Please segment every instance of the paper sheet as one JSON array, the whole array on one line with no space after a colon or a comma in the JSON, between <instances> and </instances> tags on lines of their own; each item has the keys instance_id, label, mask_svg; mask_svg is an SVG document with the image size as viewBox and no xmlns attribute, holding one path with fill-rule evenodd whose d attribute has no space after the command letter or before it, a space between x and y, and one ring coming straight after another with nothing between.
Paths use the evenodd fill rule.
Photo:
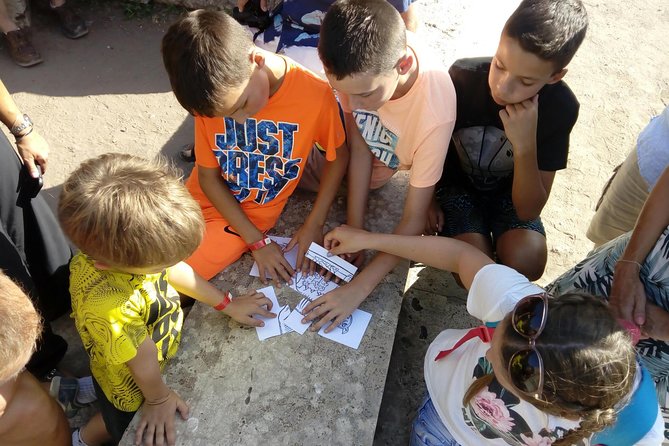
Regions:
<instances>
[{"instance_id":1,"label":"paper sheet","mask_svg":"<svg viewBox=\"0 0 669 446\"><path fill-rule=\"evenodd\" d=\"M318 334L326 338L355 349L359 347L361 340L364 335L372 317L371 313L356 309L352 314L341 323L330 333L325 333L325 329L332 323L325 324L321 329Z\"/></svg>"},{"instance_id":2,"label":"paper sheet","mask_svg":"<svg viewBox=\"0 0 669 446\"><path fill-rule=\"evenodd\" d=\"M298 249L298 244L294 248L289 251L284 253L284 256L293 269L295 269L296 265ZM274 236L270 236L270 240L271 239L280 246L282 250L287 246L291 239L287 237ZM249 274L250 275L256 277L260 277L258 266L255 261ZM271 277L266 276L267 280Z\"/></svg>"},{"instance_id":3,"label":"paper sheet","mask_svg":"<svg viewBox=\"0 0 669 446\"><path fill-rule=\"evenodd\" d=\"M312 242L305 256L343 280L349 282L357 271L357 267L338 256L330 255L326 249L316 243Z\"/></svg>"},{"instance_id":4,"label":"paper sheet","mask_svg":"<svg viewBox=\"0 0 669 446\"><path fill-rule=\"evenodd\" d=\"M326 281L323 276L316 273L312 274L308 273L304 274L300 271L298 271L289 286L296 291L302 294L304 297L285 321L286 324L300 334L304 333L311 323L303 324L301 322L303 316L302 312L307 305L314 300L330 291L334 290L338 285L331 281Z\"/></svg>"},{"instance_id":5,"label":"paper sheet","mask_svg":"<svg viewBox=\"0 0 669 446\"><path fill-rule=\"evenodd\" d=\"M293 330L282 321L291 313L290 307L287 305L280 307L275 293L273 287L269 286L256 291L263 293L272 303L272 309L271 311L277 314L277 318L266 318L258 315L254 316L266 324L262 327L256 327L256 330L259 340L264 340L268 338L281 335Z\"/></svg>"}]
</instances>

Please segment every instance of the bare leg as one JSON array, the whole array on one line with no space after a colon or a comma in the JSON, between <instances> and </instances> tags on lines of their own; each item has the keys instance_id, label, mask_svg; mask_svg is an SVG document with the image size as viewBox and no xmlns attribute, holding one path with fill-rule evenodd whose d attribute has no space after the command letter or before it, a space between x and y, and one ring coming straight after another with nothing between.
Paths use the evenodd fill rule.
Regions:
<instances>
[{"instance_id":1,"label":"bare leg","mask_svg":"<svg viewBox=\"0 0 669 446\"><path fill-rule=\"evenodd\" d=\"M13 22L9 16L5 2L5 0L0 0L0 30L5 34L9 32L17 30L18 28L14 22Z\"/></svg>"},{"instance_id":2,"label":"bare leg","mask_svg":"<svg viewBox=\"0 0 669 446\"><path fill-rule=\"evenodd\" d=\"M99 446L110 441L112 439L105 426L101 413L98 413L92 417L86 425L81 428L80 433L81 440L90 446Z\"/></svg>"},{"instance_id":3,"label":"bare leg","mask_svg":"<svg viewBox=\"0 0 669 446\"><path fill-rule=\"evenodd\" d=\"M496 251L498 259L501 263L514 269L527 277L531 281L538 280L543 274L547 260L547 248L545 236L535 231L526 229L513 229L503 233L497 241L496 247Z\"/></svg>"}]
</instances>

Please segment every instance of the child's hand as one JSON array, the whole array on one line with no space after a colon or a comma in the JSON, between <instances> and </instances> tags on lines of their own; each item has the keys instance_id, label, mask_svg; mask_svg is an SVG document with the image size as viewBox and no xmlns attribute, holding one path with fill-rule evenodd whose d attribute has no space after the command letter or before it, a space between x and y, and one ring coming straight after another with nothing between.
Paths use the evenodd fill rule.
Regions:
<instances>
[{"instance_id":1,"label":"child's hand","mask_svg":"<svg viewBox=\"0 0 669 446\"><path fill-rule=\"evenodd\" d=\"M323 225L313 224L307 220L298 230L294 235L288 245L286 246L285 251L290 251L296 245L298 245L298 252L296 264L296 270L306 273L308 272L312 274L315 272L317 265L305 256L312 242L322 245L323 241Z\"/></svg>"},{"instance_id":2,"label":"child's hand","mask_svg":"<svg viewBox=\"0 0 669 446\"><path fill-rule=\"evenodd\" d=\"M143 406L142 417L137 429L135 437L135 445L153 446L154 445L159 446L166 445L171 446L175 445L176 439L176 433L174 425L175 413L177 410L185 421L188 417L189 407L174 391L170 390L169 394L166 400L153 402L146 400Z\"/></svg>"},{"instance_id":3,"label":"child's hand","mask_svg":"<svg viewBox=\"0 0 669 446\"><path fill-rule=\"evenodd\" d=\"M367 231L346 225L341 225L326 234L324 238L324 247L329 250L331 254L336 255L357 253L367 248L368 246L369 233Z\"/></svg>"},{"instance_id":4,"label":"child's hand","mask_svg":"<svg viewBox=\"0 0 669 446\"><path fill-rule=\"evenodd\" d=\"M258 265L259 271L259 279L265 284L269 283L265 277L270 276L275 286L281 288L281 278L284 283L289 283L292 277L295 273L291 266L285 258L281 249L278 244L273 242L261 248L251 252Z\"/></svg>"},{"instance_id":5,"label":"child's hand","mask_svg":"<svg viewBox=\"0 0 669 446\"><path fill-rule=\"evenodd\" d=\"M235 297L222 311L236 321L242 324L251 326L260 327L265 326L263 321L253 318L255 314L268 318L275 318L276 314L268 311L272 309L272 304L271 300L264 296L264 294L258 292L254 292L249 294Z\"/></svg>"},{"instance_id":6,"label":"child's hand","mask_svg":"<svg viewBox=\"0 0 669 446\"><path fill-rule=\"evenodd\" d=\"M445 215L443 211L437 201L434 195L429 206L424 235L434 235L439 233L442 231L445 221Z\"/></svg>"},{"instance_id":7,"label":"child's hand","mask_svg":"<svg viewBox=\"0 0 669 446\"><path fill-rule=\"evenodd\" d=\"M367 296L352 283L348 283L327 293L306 306L303 312L305 316L302 321L304 323L321 318L309 328L310 331L315 332L319 331L321 327L329 321L333 321L331 325L324 331L328 333L333 330L356 309Z\"/></svg>"},{"instance_id":8,"label":"child's hand","mask_svg":"<svg viewBox=\"0 0 669 446\"><path fill-rule=\"evenodd\" d=\"M623 262L618 262L615 267L609 302L610 307L614 315L618 318L630 321L639 326L643 326L646 322L646 310L647 298L643 284L640 279L639 274L639 267L633 263Z\"/></svg>"},{"instance_id":9,"label":"child's hand","mask_svg":"<svg viewBox=\"0 0 669 446\"><path fill-rule=\"evenodd\" d=\"M504 109L500 110L499 114L503 124L506 136L513 146L515 154L519 154L534 147L536 149L537 124L538 116L538 95L520 103L507 105Z\"/></svg>"}]
</instances>

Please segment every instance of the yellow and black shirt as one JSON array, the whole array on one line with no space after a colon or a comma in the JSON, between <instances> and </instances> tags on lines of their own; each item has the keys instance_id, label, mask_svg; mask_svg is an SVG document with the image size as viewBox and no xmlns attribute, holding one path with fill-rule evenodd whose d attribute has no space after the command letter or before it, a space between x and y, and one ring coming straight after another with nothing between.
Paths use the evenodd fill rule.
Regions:
<instances>
[{"instance_id":1,"label":"yellow and black shirt","mask_svg":"<svg viewBox=\"0 0 669 446\"><path fill-rule=\"evenodd\" d=\"M183 321L183 316L177 291L167 283L167 272L142 275L96 269L93 260L82 253L77 253L70 262L70 291L72 298L73 317L84 346L89 355L91 371L110 402L118 409L129 412L138 410L143 401L142 392L134 381L126 363L136 356L138 347L149 334L156 344L158 352L157 359L162 370L167 359L174 356L178 348Z\"/></svg>"}]
</instances>

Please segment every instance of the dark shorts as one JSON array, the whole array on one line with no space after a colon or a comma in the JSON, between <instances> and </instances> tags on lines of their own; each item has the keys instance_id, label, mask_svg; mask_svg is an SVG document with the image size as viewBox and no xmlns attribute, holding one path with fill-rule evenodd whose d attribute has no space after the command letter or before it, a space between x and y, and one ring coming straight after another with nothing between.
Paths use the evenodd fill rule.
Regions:
<instances>
[{"instance_id":1,"label":"dark shorts","mask_svg":"<svg viewBox=\"0 0 669 446\"><path fill-rule=\"evenodd\" d=\"M117 445L121 440L126 429L132 420L136 412L128 412L118 409L109 401L96 380L93 377L93 383L97 398L98 396L97 403L101 412L106 428L112 438L111 444Z\"/></svg>"},{"instance_id":2,"label":"dark shorts","mask_svg":"<svg viewBox=\"0 0 669 446\"><path fill-rule=\"evenodd\" d=\"M437 193L438 202L445 215L445 221L444 228L440 235L451 237L467 233L478 233L488 236L492 236L493 244L505 232L512 229L525 229L537 232L545 237L545 231L540 218L528 221L522 221L518 217L512 201L511 191L507 189L488 191L483 192L473 188L456 185L449 185L441 188Z\"/></svg>"}]
</instances>

